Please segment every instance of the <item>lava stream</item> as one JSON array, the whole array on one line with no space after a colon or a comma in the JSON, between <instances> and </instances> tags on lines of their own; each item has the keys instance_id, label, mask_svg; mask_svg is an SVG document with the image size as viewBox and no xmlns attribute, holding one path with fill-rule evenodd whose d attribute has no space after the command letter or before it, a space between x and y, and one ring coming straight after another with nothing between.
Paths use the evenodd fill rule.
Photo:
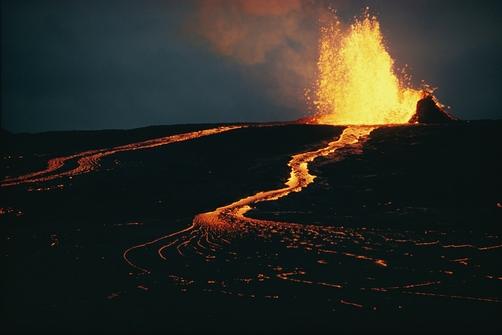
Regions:
<instances>
[{"instance_id":1,"label":"lava stream","mask_svg":"<svg viewBox=\"0 0 502 335\"><path fill-rule=\"evenodd\" d=\"M265 201L272 201L284 197L293 192L299 192L313 182L315 177L309 173L308 164L319 157L328 155L339 149L362 142L376 127L372 126L352 126L344 129L340 137L321 149L293 155L288 164L291 170L289 178L283 188L260 192L236 201L228 205L218 208L213 211L196 215L190 227L157 239L131 247L124 252L123 257L128 264L137 269L146 272L150 271L132 262L128 254L135 250L160 244L157 253L163 259L167 259L164 255L167 248L175 248L179 254L183 255L181 249L186 247L194 241L196 233L202 233L197 245L193 245L194 249L207 248L200 244L202 236L209 247L219 247L219 243L210 240L211 232L227 231L244 231L250 227L243 228L243 224L260 225L262 229L276 225L296 226L293 224L253 219L245 217L246 213L252 209L251 205ZM218 239L227 242L222 237ZM175 236L176 240L172 241Z\"/></svg>"},{"instance_id":2,"label":"lava stream","mask_svg":"<svg viewBox=\"0 0 502 335\"><path fill-rule=\"evenodd\" d=\"M197 215L194 219L194 225L205 225L211 227L227 227L235 220L229 220L229 216L234 218L245 219L245 214L252 209L251 205L259 202L276 200L280 198L284 197L293 192L299 192L313 182L316 177L309 173L308 164L317 158L322 156L326 156L341 148L358 143L364 138L370 134L376 127L368 126L352 126L345 129L338 139L331 142L325 147L317 150L293 155L288 164L291 170L289 178L284 187L279 189L259 192L253 195L243 198L228 205L218 208L214 211Z\"/></svg>"},{"instance_id":3,"label":"lava stream","mask_svg":"<svg viewBox=\"0 0 502 335\"><path fill-rule=\"evenodd\" d=\"M389 296L401 294L431 299L448 299L482 303L502 303L499 295L479 296L475 293L463 295L451 294L451 284L467 280L479 281L481 277L485 286L488 280L499 278L498 274L490 272L475 273L471 276L465 274L465 268L475 268L479 271L479 262L475 257L492 257L501 248L497 238L487 247L465 248L466 243L460 243L458 248L451 247L455 232L444 233L440 231L415 232L411 231L404 232L367 227L356 228L316 225L250 218L245 215L259 202L276 200L294 192L299 192L314 181L315 176L310 173L308 164L317 158L335 153L340 148L350 148L356 153L376 126L352 126L344 129L340 137L321 149L293 155L289 161L290 177L282 188L259 192L208 212L196 215L187 228L129 248L123 252L123 259L137 271L139 282L147 279L141 274L163 273L176 282L185 291L189 286L196 285L206 291L215 291L224 294L253 298L260 297L276 299L287 290L286 295L291 295L291 283L296 285L295 293L310 296L316 292L325 296L325 289L330 289L329 299L342 308L363 308L375 310L377 306L389 306ZM458 264L460 255L465 264Z\"/></svg>"},{"instance_id":4,"label":"lava stream","mask_svg":"<svg viewBox=\"0 0 502 335\"><path fill-rule=\"evenodd\" d=\"M140 142L127 144L109 148L98 149L85 151L67 156L57 157L49 160L46 168L42 170L16 177L7 178L0 182L0 186L4 187L30 183L45 182L65 177L71 177L96 170L99 166L99 161L103 158L118 153L128 151L132 151L157 147L173 143L186 141L206 136L217 134L245 127L237 125L235 126L225 126L173 135L147 140ZM69 170L61 171L66 165L76 160L77 166Z\"/></svg>"}]
</instances>

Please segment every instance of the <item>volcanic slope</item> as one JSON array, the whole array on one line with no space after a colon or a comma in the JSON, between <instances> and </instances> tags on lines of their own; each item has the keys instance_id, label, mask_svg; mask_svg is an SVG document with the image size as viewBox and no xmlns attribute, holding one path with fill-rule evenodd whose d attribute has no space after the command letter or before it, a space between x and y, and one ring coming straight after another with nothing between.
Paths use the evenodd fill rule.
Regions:
<instances>
[{"instance_id":1,"label":"volcanic slope","mask_svg":"<svg viewBox=\"0 0 502 335\"><path fill-rule=\"evenodd\" d=\"M150 149L122 152L104 158L99 168L75 178L1 188L7 268L2 312L8 317L10 328L65 331L87 319L100 321L85 324L85 330L190 330L209 331L234 329L245 324L258 331L288 330L381 329L401 329L417 325L417 313L421 314L420 324L427 329L462 329L466 326L481 325L483 329L493 330L502 297L498 264L502 243L496 222L500 217L499 147L500 122L474 122L449 125L384 127L372 131L367 140L362 138L307 164L315 182L280 199L250 204L245 217L231 217L230 228L204 225L189 231L195 217L260 192L283 188L290 175L291 155L321 150L338 139L344 127L294 125L265 127L250 127ZM131 255L131 259L149 272L130 267L122 258L122 251L163 236L171 237ZM37 157L37 152L6 153L13 176L20 157ZM54 322L50 315L64 315L63 321Z\"/></svg>"}]
</instances>

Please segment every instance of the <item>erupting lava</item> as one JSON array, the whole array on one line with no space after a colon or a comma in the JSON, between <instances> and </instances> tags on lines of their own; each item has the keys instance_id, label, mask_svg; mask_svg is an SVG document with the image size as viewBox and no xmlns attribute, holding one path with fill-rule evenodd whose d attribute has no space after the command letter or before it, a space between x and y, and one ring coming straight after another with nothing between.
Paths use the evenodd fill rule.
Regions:
<instances>
[{"instance_id":1,"label":"erupting lava","mask_svg":"<svg viewBox=\"0 0 502 335\"><path fill-rule=\"evenodd\" d=\"M377 19L366 13L362 19L357 19L348 31L343 31L339 22L335 21L321 30L320 54L318 64L319 79L317 83L315 105L319 111L314 121L318 123L352 125L345 128L339 138L320 149L293 155L289 161L290 177L283 187L275 190L263 191L250 195L209 212L196 215L189 227L174 233L143 243L131 247L124 252L123 257L128 264L142 272L151 272L146 267L138 265L135 257L153 249L161 259L167 260L167 253L174 250L183 257L185 250L191 247L204 257L215 258L211 255L207 256L201 250L215 252L220 245L217 240L229 242L221 236L233 232L245 233L253 231L258 235L284 235L286 231L300 230L304 228L310 232L317 231L320 227L308 227L286 222L254 219L244 215L256 204L265 201L272 201L284 197L293 192L299 192L313 182L315 177L309 173L308 164L319 157L332 154L338 149L355 145L361 146L377 125L388 124L407 123L415 113L417 103L427 91L416 90L408 86L409 79L403 72L403 78L399 79L393 69L393 61L383 43L383 39ZM344 255L374 262L377 266L388 267L385 260L346 252ZM327 241L334 242L326 237L323 242L311 248L323 253L321 246ZM290 280L289 275L278 278ZM295 243L301 239L295 234Z\"/></svg>"},{"instance_id":2,"label":"erupting lava","mask_svg":"<svg viewBox=\"0 0 502 335\"><path fill-rule=\"evenodd\" d=\"M432 98L433 103L441 107L428 88L417 90L410 86L408 77L402 72L402 79L393 71L394 62L385 48L377 19L366 14L362 19L357 19L348 31L343 31L338 21L322 29L318 66L319 76L314 104L318 112L313 122L348 125L339 137L322 148L292 155L289 163L290 175L283 187L252 194L210 211L196 215L188 228L125 249L123 259L138 272L138 279L142 281L141 275L163 270L185 290L188 285L198 285L206 291L218 290L225 294L255 298L262 294L266 298L280 298L277 292L280 282L296 283L300 292L307 287L334 290L328 300L343 307L377 309L375 301L382 299L380 304L385 305L388 297L377 297L388 293L447 298L488 303L502 303L496 298L448 294L448 283L443 277L454 273L449 262L468 261L471 256L450 259L444 256L444 248L450 248L444 235L436 235L435 231L426 232L426 238L419 233L406 240L399 234L372 228L353 229L342 227L297 224L280 220L258 219L247 215L258 203L276 200L302 190L314 182L315 176L309 173L309 163L322 156L339 156L338 148L349 149L350 154L362 146L373 130L385 124L401 124L410 122L417 111L417 102L425 97ZM441 248L439 262L420 261L428 275L420 278L414 270L405 275L406 265L401 265L403 244L410 244L417 248ZM353 298L361 300L363 293L368 295L368 305L353 302ZM328 264L336 264L337 272L326 271ZM447 265L431 270L431 266L444 263L446 258ZM249 249L249 241L262 244ZM286 294L291 295L292 286L285 286ZM168 267L163 267L159 260L171 262ZM496 244L487 248L501 248ZM352 273L359 273L356 279Z\"/></svg>"},{"instance_id":3,"label":"erupting lava","mask_svg":"<svg viewBox=\"0 0 502 335\"><path fill-rule=\"evenodd\" d=\"M186 228L127 248L122 255L125 262L137 271L135 278L141 282L136 288L148 290L143 284L147 274L163 270L162 280L152 279L153 284L170 277L181 286L197 285L208 292L218 289L221 293L253 298L260 297L279 299L279 292L296 300L298 292L312 299L311 292L328 297L327 301L339 308L364 308L372 312L389 306L398 294L425 297L501 304L502 300L495 296L460 295L452 293L451 287L469 280L477 285L480 280L502 280L498 273L479 273L479 257L492 257L491 252L502 248L501 244L471 244L455 237L455 230L446 234L439 230L418 231L376 227L345 227L336 222L337 218L333 210L333 221L337 225L302 224L275 219L259 219L251 217L249 211L260 202L273 201L301 191L313 183L316 177L309 172L309 164L320 157L332 156L338 158L358 151L374 130L386 124L403 124L413 120L419 99L427 97L429 106L442 107L427 89L419 90L412 88L406 75L399 76L393 69L394 63L386 49L377 19L366 14L345 31L337 20L321 29L320 53L314 105L318 112L314 121L319 123L348 125L339 136L320 148L293 154L289 160L290 176L282 187L248 195L208 212L196 214ZM10 177L0 181L0 187L46 182L96 171L101 159L117 153L153 148L249 127L264 127L269 125L236 125L224 126L178 134L113 147L85 151L49 160L47 168L17 177ZM423 113L422 117L438 118Z\"/></svg>"},{"instance_id":4,"label":"erupting lava","mask_svg":"<svg viewBox=\"0 0 502 335\"><path fill-rule=\"evenodd\" d=\"M370 16L367 11L362 18L357 19L348 30L343 29L340 22L336 20L321 29L321 35L318 65L318 79L315 89L314 105L317 110L316 122L325 124L364 125L389 124L407 123L415 112L417 102L422 96L421 90L413 89L410 85L410 79L403 71L401 79L394 70L394 62L385 47L379 23L376 17Z\"/></svg>"}]
</instances>

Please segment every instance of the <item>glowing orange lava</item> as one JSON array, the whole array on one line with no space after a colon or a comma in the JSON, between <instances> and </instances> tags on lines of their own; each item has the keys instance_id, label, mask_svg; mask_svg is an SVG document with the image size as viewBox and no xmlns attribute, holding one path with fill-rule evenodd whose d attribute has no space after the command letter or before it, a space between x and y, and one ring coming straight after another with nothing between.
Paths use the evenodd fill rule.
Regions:
<instances>
[{"instance_id":1,"label":"glowing orange lava","mask_svg":"<svg viewBox=\"0 0 502 335\"><path fill-rule=\"evenodd\" d=\"M422 91L410 87L409 78L403 74L401 79L394 70L394 61L386 49L378 20L367 13L361 18L357 18L348 30L342 28L341 23L335 19L329 25L322 27L318 63L318 79L315 89L314 105L317 110L316 122L325 124L366 125L407 123L415 112L417 102L421 97Z\"/></svg>"},{"instance_id":2,"label":"glowing orange lava","mask_svg":"<svg viewBox=\"0 0 502 335\"><path fill-rule=\"evenodd\" d=\"M5 179L0 182L1 187L13 186L23 184L41 182L45 182L66 177L71 177L96 170L99 165L99 161L103 158L120 152L131 151L153 148L173 143L180 142L202 137L216 134L244 127L245 126L224 126L220 127L196 131L157 138L140 142L117 146L116 147L91 150L86 151L67 156L57 157L49 160L45 169L17 177L10 177ZM76 160L77 166L67 171L61 171L67 164ZM39 188L34 190L46 190L53 189L53 186L48 188Z\"/></svg>"},{"instance_id":3,"label":"glowing orange lava","mask_svg":"<svg viewBox=\"0 0 502 335\"><path fill-rule=\"evenodd\" d=\"M316 150L293 155L288 164L290 168L290 175L288 180L283 188L267 191L263 191L241 199L230 204L219 208L211 212L200 214L195 217L194 222L199 225L220 226L228 226L229 222L234 222L229 217L244 219L247 212L252 209L251 205L259 202L276 200L280 198L284 197L293 192L299 192L313 182L316 177L309 173L308 164L318 157L326 156L341 148L357 143L370 134L375 127L361 126L353 126L345 129L339 138L329 143L326 147Z\"/></svg>"},{"instance_id":4,"label":"glowing orange lava","mask_svg":"<svg viewBox=\"0 0 502 335\"><path fill-rule=\"evenodd\" d=\"M167 258L163 255L168 248L175 248L178 254L183 255L183 249L194 243L200 245L204 240L209 248L220 246L210 240L214 233L225 231L242 231L258 226L263 231L270 227L286 225L288 227L294 226L294 224L248 218L244 215L252 209L251 205L265 201L272 201L284 197L293 192L299 192L313 182L315 177L309 173L308 164L318 157L329 155L339 149L362 142L376 128L369 126L354 126L345 128L339 138L331 142L326 146L320 149L293 155L288 164L290 168L290 176L283 188L266 191L262 191L229 204L218 208L213 211L199 214L194 217L192 225L185 229L159 238L152 241L133 246L123 253L124 260L133 267L143 272L150 271L138 265L130 259L129 254L136 250L160 244L156 252L163 260ZM225 240L220 237L214 240Z\"/></svg>"},{"instance_id":5,"label":"glowing orange lava","mask_svg":"<svg viewBox=\"0 0 502 335\"><path fill-rule=\"evenodd\" d=\"M297 285L299 292L308 288L330 289L333 303L348 308L376 310L375 299L388 299L383 296L401 294L431 299L439 298L496 304L502 303L498 296L479 296L452 294L447 290L451 279L445 280L445 276L456 278L454 273L459 267L468 268L480 266L468 257L458 258L458 250L489 254L501 248L499 244L482 247L464 243L451 244L451 236L438 231L416 232L407 232L409 238L403 239L403 233L375 228L352 228L301 224L274 220L256 219L245 215L259 202L275 200L300 191L312 183L315 178L309 171L308 164L318 157L334 154L341 148L350 148L356 153L375 126L352 126L344 129L340 137L322 148L294 155L289 160L290 176L282 188L259 192L208 212L196 215L188 228L131 247L124 251L123 258L131 266L139 271L137 278L141 281L154 270L165 269L170 277L185 291L191 286L199 285L207 292L217 291L223 294L252 298L283 299L277 292L278 282L286 282ZM411 248L416 248L417 256L405 251L405 256L413 259L425 269L426 278L415 278L417 274L414 269L403 278L403 251ZM414 259L421 256L420 249L436 250L440 261L430 262L429 254L422 260ZM254 243L260 243L255 250L241 246L252 236ZM160 264L151 258L170 261L169 266L158 268ZM500 280L500 276L488 273L485 278ZM354 268L362 271L354 282ZM333 265L339 270L333 272L328 271ZM292 286L284 285L289 295ZM298 264L294 263L296 256L301 260ZM286 258L280 258L281 253L287 254ZM363 292L370 294L365 299Z\"/></svg>"}]
</instances>

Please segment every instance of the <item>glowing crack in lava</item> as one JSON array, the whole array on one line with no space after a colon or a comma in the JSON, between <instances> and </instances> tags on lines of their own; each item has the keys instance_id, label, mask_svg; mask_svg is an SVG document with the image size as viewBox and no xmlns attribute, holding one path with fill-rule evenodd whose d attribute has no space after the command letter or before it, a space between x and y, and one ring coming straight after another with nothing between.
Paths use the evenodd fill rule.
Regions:
<instances>
[{"instance_id":1,"label":"glowing crack in lava","mask_svg":"<svg viewBox=\"0 0 502 335\"><path fill-rule=\"evenodd\" d=\"M111 155L122 152L147 149L198 138L206 136L213 135L232 130L244 127L245 126L224 126L220 127L178 134L118 146L110 148L105 148L80 152L67 156L57 157L49 160L45 169L17 177L9 177L1 181L0 186L2 187L13 186L23 184L46 182L67 177L73 177L77 175L88 173L95 170L99 167L100 160ZM64 168L76 161L77 166L64 171Z\"/></svg>"},{"instance_id":2,"label":"glowing crack in lava","mask_svg":"<svg viewBox=\"0 0 502 335\"><path fill-rule=\"evenodd\" d=\"M372 17L367 13L361 18L357 18L348 30L344 29L339 21L335 19L329 24L321 28L318 65L318 80L315 88L314 105L317 111L316 122L325 124L360 125L394 124L407 123L415 112L417 102L422 96L421 90L410 88L409 77L403 72L400 79L394 70L394 62L385 47L379 23L376 17Z\"/></svg>"}]
</instances>

